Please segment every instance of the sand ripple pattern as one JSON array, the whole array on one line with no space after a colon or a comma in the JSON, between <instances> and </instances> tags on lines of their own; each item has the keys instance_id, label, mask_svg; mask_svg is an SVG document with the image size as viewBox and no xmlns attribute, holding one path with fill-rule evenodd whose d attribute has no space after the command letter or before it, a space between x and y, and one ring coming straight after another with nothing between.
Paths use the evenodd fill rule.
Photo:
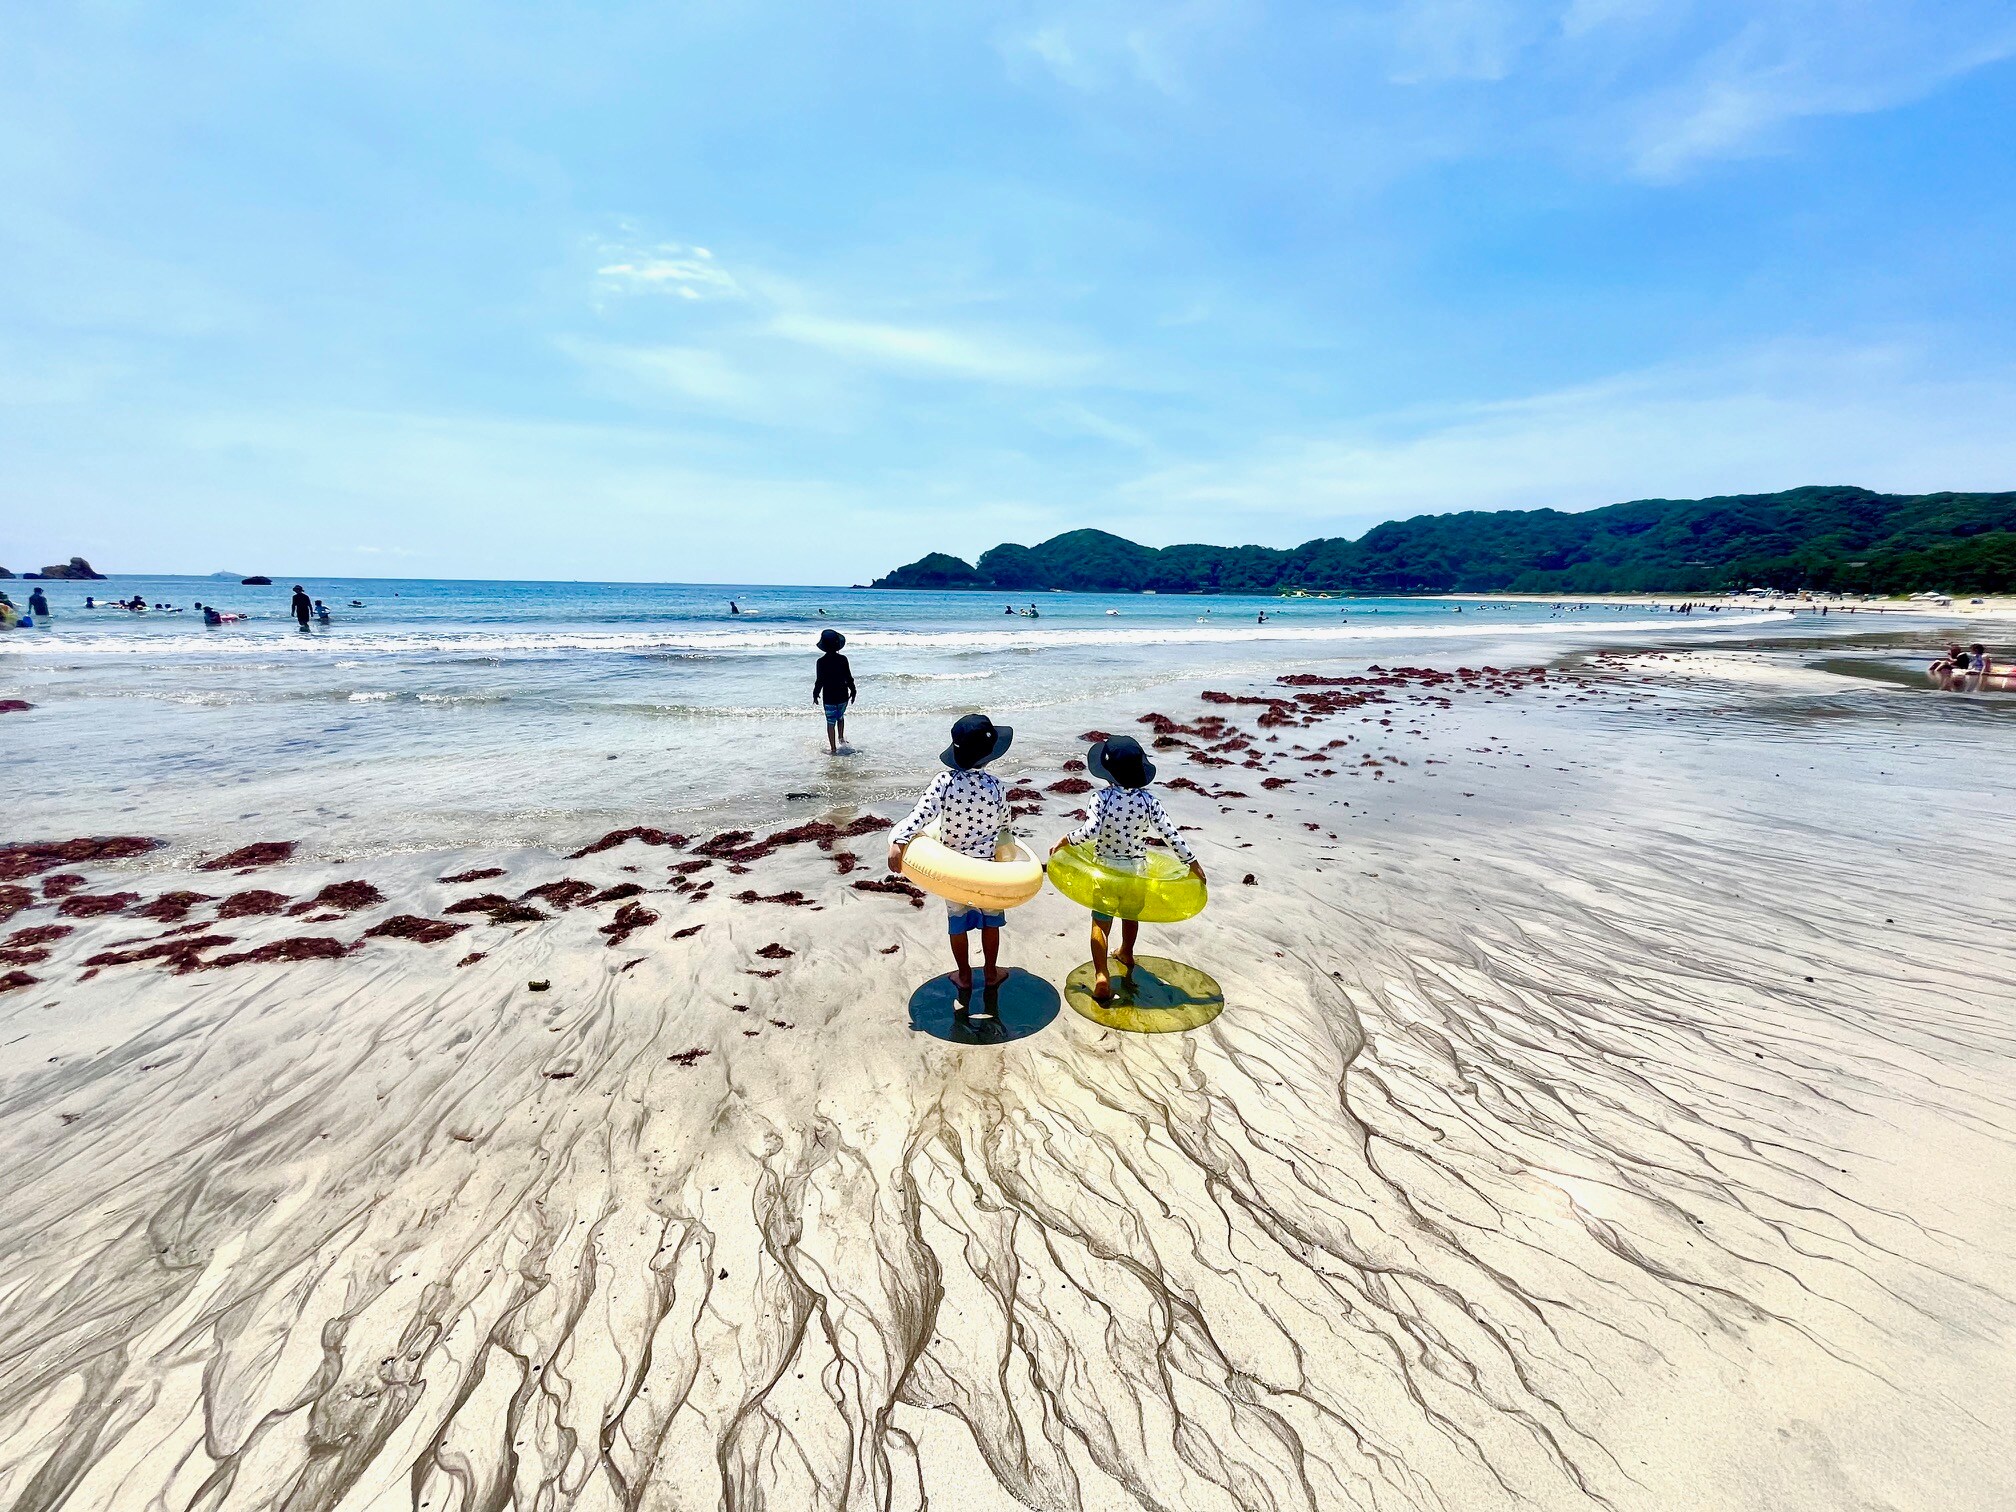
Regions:
<instances>
[{"instance_id":1,"label":"sand ripple pattern","mask_svg":"<svg viewBox=\"0 0 2016 1512\"><path fill-rule=\"evenodd\" d=\"M790 924L825 963L790 1006L798 1032L748 1037L725 1011L753 925L711 927L687 956L661 950L631 973L564 927L531 932L466 972L385 953L126 997L88 1055L10 1014L5 1037L52 1045L0 1083L9 1172L0 1212L0 1503L21 1512L734 1509L1141 1508L1184 1512L1678 1505L1640 1469L1641 1401L1704 1371L1737 1380L1758 1350L1859 1392L1933 1392L1939 1411L1987 1436L2000 1409L1898 1375L1902 1337L1980 1351L2013 1321L1986 1257L1856 1174L1935 1111L1974 1154L2009 1151L2015 962L2006 948L1940 949L1934 904L1906 882L1867 877L1846 900L1822 879L1753 865L1752 844L1640 815L1603 826L1532 825L1444 857L1446 838L1225 898L1184 942L1224 980L1233 1008L1195 1035L1127 1038L1073 1019L1000 1050L957 1050L906 1031L902 993L936 956L928 922L871 897ZM1881 916L1924 927L1919 948L1857 943ZM898 928L915 931L897 958L872 949Z\"/></svg>"}]
</instances>

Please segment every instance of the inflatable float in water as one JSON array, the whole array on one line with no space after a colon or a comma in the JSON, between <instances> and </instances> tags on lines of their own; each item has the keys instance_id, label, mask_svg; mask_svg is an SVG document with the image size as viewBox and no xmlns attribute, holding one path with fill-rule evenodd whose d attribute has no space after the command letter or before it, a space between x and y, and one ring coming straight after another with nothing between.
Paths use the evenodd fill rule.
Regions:
<instances>
[{"instance_id":1,"label":"inflatable float in water","mask_svg":"<svg viewBox=\"0 0 2016 1512\"><path fill-rule=\"evenodd\" d=\"M1032 899L1042 889L1044 869L1031 852L1019 842L1005 836L992 861L964 855L945 846L929 828L910 842L902 856L902 874L917 886L951 901L996 912L1018 906Z\"/></svg>"},{"instance_id":2,"label":"inflatable float in water","mask_svg":"<svg viewBox=\"0 0 2016 1512\"><path fill-rule=\"evenodd\" d=\"M1089 843L1066 845L1051 856L1047 868L1050 882L1066 897L1092 910L1121 919L1152 923L1169 923L1189 919L1203 910L1209 897L1205 882L1173 854L1151 850L1140 862L1131 864L1101 861Z\"/></svg>"}]
</instances>

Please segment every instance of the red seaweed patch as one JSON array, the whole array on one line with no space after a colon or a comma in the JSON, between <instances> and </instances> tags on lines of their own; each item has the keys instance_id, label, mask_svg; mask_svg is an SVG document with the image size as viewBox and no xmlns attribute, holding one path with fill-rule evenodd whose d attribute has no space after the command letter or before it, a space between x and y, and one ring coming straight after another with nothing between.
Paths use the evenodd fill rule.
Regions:
<instances>
[{"instance_id":1,"label":"red seaweed patch","mask_svg":"<svg viewBox=\"0 0 2016 1512\"><path fill-rule=\"evenodd\" d=\"M813 900L799 890L789 890L771 895L762 895L751 889L734 895L734 901L745 904L768 903L798 907L815 906Z\"/></svg>"},{"instance_id":2,"label":"red seaweed patch","mask_svg":"<svg viewBox=\"0 0 2016 1512\"><path fill-rule=\"evenodd\" d=\"M707 1049L695 1047L681 1052L673 1053L667 1057L668 1061L681 1066L690 1068L710 1053Z\"/></svg>"},{"instance_id":3,"label":"red seaweed patch","mask_svg":"<svg viewBox=\"0 0 2016 1512\"><path fill-rule=\"evenodd\" d=\"M914 908L923 908L925 895L922 890L903 880L892 878L857 879L850 885L857 891L904 896Z\"/></svg>"},{"instance_id":4,"label":"red seaweed patch","mask_svg":"<svg viewBox=\"0 0 2016 1512\"><path fill-rule=\"evenodd\" d=\"M74 926L64 925L43 925L21 928L0 943L11 948L28 948L42 945L64 938L74 932Z\"/></svg>"},{"instance_id":5,"label":"red seaweed patch","mask_svg":"<svg viewBox=\"0 0 2016 1512\"><path fill-rule=\"evenodd\" d=\"M289 912L298 915L322 908L347 913L384 902L386 897L373 884L363 880L349 880L326 885L313 897L293 905Z\"/></svg>"},{"instance_id":6,"label":"red seaweed patch","mask_svg":"<svg viewBox=\"0 0 2016 1512\"><path fill-rule=\"evenodd\" d=\"M18 699L11 698L7 699L0 699L0 713L28 712L34 707L29 701Z\"/></svg>"},{"instance_id":7,"label":"red seaweed patch","mask_svg":"<svg viewBox=\"0 0 2016 1512\"><path fill-rule=\"evenodd\" d=\"M240 870L262 867L284 863L292 858L297 847L297 842L261 842L242 847L223 856L201 863L199 870L210 871Z\"/></svg>"},{"instance_id":8,"label":"red seaweed patch","mask_svg":"<svg viewBox=\"0 0 2016 1512\"><path fill-rule=\"evenodd\" d=\"M471 952L463 957L456 963L458 968L474 965L485 958L486 952Z\"/></svg>"},{"instance_id":9,"label":"red seaweed patch","mask_svg":"<svg viewBox=\"0 0 2016 1512\"><path fill-rule=\"evenodd\" d=\"M646 826L634 826L628 828L610 831L600 838L570 855L569 859L578 859L612 849L632 840L648 845L668 847L676 849L683 848L689 843L689 837Z\"/></svg>"},{"instance_id":10,"label":"red seaweed patch","mask_svg":"<svg viewBox=\"0 0 2016 1512\"><path fill-rule=\"evenodd\" d=\"M540 898L559 910L565 911L587 900L597 892L595 884L577 879L565 878L532 888L522 895L522 899Z\"/></svg>"},{"instance_id":11,"label":"red seaweed patch","mask_svg":"<svg viewBox=\"0 0 2016 1512\"><path fill-rule=\"evenodd\" d=\"M629 935L658 921L661 915L633 901L624 903L618 910L610 923L601 927L599 932L607 936L607 944L612 948L621 945Z\"/></svg>"},{"instance_id":12,"label":"red seaweed patch","mask_svg":"<svg viewBox=\"0 0 2016 1512\"><path fill-rule=\"evenodd\" d=\"M205 969L216 969L248 964L291 963L327 959L340 959L358 947L329 937L304 936L287 938L267 943L249 951L217 957L203 964Z\"/></svg>"},{"instance_id":13,"label":"red seaweed patch","mask_svg":"<svg viewBox=\"0 0 2016 1512\"><path fill-rule=\"evenodd\" d=\"M796 953L780 943L772 942L756 952L759 957L768 960L781 960L793 957Z\"/></svg>"},{"instance_id":14,"label":"red seaweed patch","mask_svg":"<svg viewBox=\"0 0 2016 1512\"><path fill-rule=\"evenodd\" d=\"M365 938L394 938L411 940L425 944L439 943L469 927L462 924L407 914L400 914L386 920L365 931Z\"/></svg>"},{"instance_id":15,"label":"red seaweed patch","mask_svg":"<svg viewBox=\"0 0 2016 1512\"><path fill-rule=\"evenodd\" d=\"M596 894L588 900L590 905L597 906L638 896L644 892L644 888L639 884L626 882L614 885Z\"/></svg>"},{"instance_id":16,"label":"red seaweed patch","mask_svg":"<svg viewBox=\"0 0 2016 1512\"><path fill-rule=\"evenodd\" d=\"M132 904L139 901L139 893L121 892L101 895L74 894L64 899L58 907L58 913L70 917L93 917L122 912Z\"/></svg>"},{"instance_id":17,"label":"red seaweed patch","mask_svg":"<svg viewBox=\"0 0 2016 1512\"><path fill-rule=\"evenodd\" d=\"M88 879L80 873L58 873L44 877L39 885L44 898L57 898L72 892L86 884Z\"/></svg>"},{"instance_id":18,"label":"red seaweed patch","mask_svg":"<svg viewBox=\"0 0 2016 1512\"><path fill-rule=\"evenodd\" d=\"M506 874L506 869L498 867L474 869L439 878L438 881L444 884L455 885L485 880Z\"/></svg>"},{"instance_id":19,"label":"red seaweed patch","mask_svg":"<svg viewBox=\"0 0 2016 1512\"><path fill-rule=\"evenodd\" d=\"M280 914L289 902L286 894L264 889L251 889L234 894L226 898L217 910L219 919Z\"/></svg>"},{"instance_id":20,"label":"red seaweed patch","mask_svg":"<svg viewBox=\"0 0 2016 1512\"><path fill-rule=\"evenodd\" d=\"M159 895L132 911L136 916L147 918L163 923L180 923L196 905L214 901L213 896L186 890L177 890Z\"/></svg>"},{"instance_id":21,"label":"red seaweed patch","mask_svg":"<svg viewBox=\"0 0 2016 1512\"><path fill-rule=\"evenodd\" d=\"M0 922L3 922L22 910L34 906L37 901L35 894L27 888L16 885L0 885Z\"/></svg>"},{"instance_id":22,"label":"red seaweed patch","mask_svg":"<svg viewBox=\"0 0 2016 1512\"><path fill-rule=\"evenodd\" d=\"M0 994L35 985L40 979L25 971L17 970L0 975Z\"/></svg>"},{"instance_id":23,"label":"red seaweed patch","mask_svg":"<svg viewBox=\"0 0 2016 1512\"><path fill-rule=\"evenodd\" d=\"M706 927L704 923L697 924L675 931L672 936L673 939L681 939L688 938L698 933Z\"/></svg>"},{"instance_id":24,"label":"red seaweed patch","mask_svg":"<svg viewBox=\"0 0 2016 1512\"><path fill-rule=\"evenodd\" d=\"M1090 781L1080 777L1067 777L1049 785L1048 791L1060 794L1073 795L1091 791L1095 785Z\"/></svg>"},{"instance_id":25,"label":"red seaweed patch","mask_svg":"<svg viewBox=\"0 0 2016 1512\"><path fill-rule=\"evenodd\" d=\"M443 911L448 914L467 913L487 913L512 906L512 900L500 894L486 893L465 898L447 906Z\"/></svg>"},{"instance_id":26,"label":"red seaweed patch","mask_svg":"<svg viewBox=\"0 0 2016 1512\"><path fill-rule=\"evenodd\" d=\"M235 937L216 934L180 938L156 943L129 950L113 950L99 953L87 959L84 964L91 968L134 963L153 960L161 962L179 975L202 969L208 964L201 959L201 951L235 943Z\"/></svg>"},{"instance_id":27,"label":"red seaweed patch","mask_svg":"<svg viewBox=\"0 0 2016 1512\"><path fill-rule=\"evenodd\" d=\"M33 842L0 846L0 882L11 882L51 870L60 865L126 859L160 848L165 842L144 837L116 836L112 837L86 837L57 842Z\"/></svg>"}]
</instances>

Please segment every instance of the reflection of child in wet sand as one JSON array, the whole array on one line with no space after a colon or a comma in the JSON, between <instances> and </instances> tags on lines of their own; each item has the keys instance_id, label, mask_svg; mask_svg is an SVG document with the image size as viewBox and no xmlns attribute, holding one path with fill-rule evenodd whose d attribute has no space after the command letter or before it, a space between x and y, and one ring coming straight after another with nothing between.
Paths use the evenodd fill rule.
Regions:
<instances>
[{"instance_id":1,"label":"reflection of child in wet sand","mask_svg":"<svg viewBox=\"0 0 2016 1512\"><path fill-rule=\"evenodd\" d=\"M1203 869L1149 787L1157 770L1134 738L1120 735L1093 744L1085 759L1090 773L1110 784L1097 797L1089 818L1053 845L1052 854L1066 845L1096 841L1095 852L1100 862L1119 866L1137 865L1144 859L1150 835L1161 837L1201 881L1205 877ZM1103 1002L1112 996L1108 958L1108 939L1113 917L1094 911L1091 929L1091 951L1095 974L1093 996ZM1132 970L1139 923L1131 919L1123 921L1117 961Z\"/></svg>"},{"instance_id":2,"label":"reflection of child in wet sand","mask_svg":"<svg viewBox=\"0 0 2016 1512\"><path fill-rule=\"evenodd\" d=\"M940 842L957 853L992 861L1000 835L1010 822L1010 811L1001 782L982 768L1007 751L1014 735L1010 727L996 725L984 714L962 716L952 727L951 744L940 756L949 769L932 781L910 814L891 831L887 860L890 872L900 871L905 848L934 819L938 822ZM975 928L981 932L986 985L992 988L1007 978L1007 971L996 965L1003 914L948 900L948 930L954 963L953 982L966 992L974 986L967 937Z\"/></svg>"}]
</instances>

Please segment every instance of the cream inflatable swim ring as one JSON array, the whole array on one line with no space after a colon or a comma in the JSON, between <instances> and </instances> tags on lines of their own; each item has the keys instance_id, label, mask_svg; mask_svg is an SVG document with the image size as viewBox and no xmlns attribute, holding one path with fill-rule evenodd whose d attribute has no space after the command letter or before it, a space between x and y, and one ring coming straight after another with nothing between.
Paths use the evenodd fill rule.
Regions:
<instances>
[{"instance_id":1,"label":"cream inflatable swim ring","mask_svg":"<svg viewBox=\"0 0 2016 1512\"><path fill-rule=\"evenodd\" d=\"M994 911L1012 908L1031 900L1043 887L1044 869L1027 847L1006 836L992 861L969 856L946 847L929 828L910 842L903 852L902 874L917 886L951 901Z\"/></svg>"},{"instance_id":2,"label":"cream inflatable swim ring","mask_svg":"<svg viewBox=\"0 0 2016 1512\"><path fill-rule=\"evenodd\" d=\"M1137 922L1170 923L1187 919L1202 911L1208 899L1206 884L1175 856L1164 851L1151 851L1137 864L1102 862L1089 843L1066 845L1052 855L1047 866L1050 881L1062 895L1098 913Z\"/></svg>"}]
</instances>

